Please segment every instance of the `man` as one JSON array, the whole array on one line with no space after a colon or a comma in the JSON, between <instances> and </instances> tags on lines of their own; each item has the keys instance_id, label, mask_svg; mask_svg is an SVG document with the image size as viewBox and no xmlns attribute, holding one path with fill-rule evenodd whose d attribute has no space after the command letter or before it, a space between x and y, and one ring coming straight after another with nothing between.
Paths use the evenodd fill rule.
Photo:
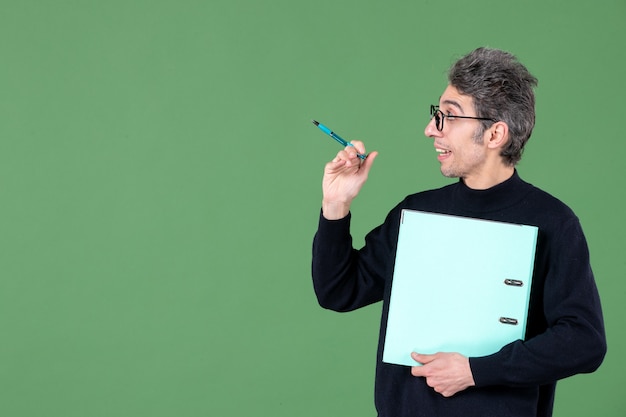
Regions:
<instances>
[{"instance_id":1,"label":"man","mask_svg":"<svg viewBox=\"0 0 626 417\"><path fill-rule=\"evenodd\" d=\"M442 188L410 195L392 209L383 223L366 236L364 248L353 249L350 233L350 206L365 182L378 154L372 151L363 162L356 154L366 152L363 142L354 141L325 166L323 181L323 201L318 230L314 238L312 269L314 287L321 306L338 311L350 311L382 300L383 304L376 373L375 402L379 417L425 416L502 417L551 416L557 380L579 373L593 372L599 367L607 350L600 302L590 265L587 244L577 217L566 205L520 178L515 167L534 126L535 117L533 89L538 82L513 55L500 50L479 48L457 61L449 71L449 84L441 96L438 106L431 106L431 117L424 134L433 139L443 175L460 180ZM383 363L382 357L399 226L399 216L402 208L534 226L539 228L525 341L518 340L485 357L466 357L454 352L441 352L433 354L411 353L417 366L411 367ZM484 248L485 262L489 262L489 248ZM454 252L447 256L454 263ZM420 295L416 294L415 302L420 303Z\"/></svg>"}]
</instances>

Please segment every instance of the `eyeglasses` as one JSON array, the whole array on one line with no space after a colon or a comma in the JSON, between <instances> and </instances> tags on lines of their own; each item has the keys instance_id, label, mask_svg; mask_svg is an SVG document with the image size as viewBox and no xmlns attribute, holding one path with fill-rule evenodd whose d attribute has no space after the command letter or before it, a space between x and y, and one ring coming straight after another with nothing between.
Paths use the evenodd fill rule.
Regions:
<instances>
[{"instance_id":1,"label":"eyeglasses","mask_svg":"<svg viewBox=\"0 0 626 417\"><path fill-rule=\"evenodd\" d=\"M444 124L444 118L455 119L465 119L486 120L491 121L495 123L497 120L490 118L486 118L466 116L448 115L444 114L439 108L439 106L435 105L431 105L430 108L431 120L434 116L437 130L442 131Z\"/></svg>"}]
</instances>

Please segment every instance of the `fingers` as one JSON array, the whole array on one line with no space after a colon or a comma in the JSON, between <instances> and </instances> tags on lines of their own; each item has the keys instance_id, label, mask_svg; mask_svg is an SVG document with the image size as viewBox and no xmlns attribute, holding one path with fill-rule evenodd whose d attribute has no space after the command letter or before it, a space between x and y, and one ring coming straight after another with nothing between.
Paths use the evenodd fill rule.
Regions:
<instances>
[{"instance_id":1,"label":"fingers","mask_svg":"<svg viewBox=\"0 0 626 417\"><path fill-rule=\"evenodd\" d=\"M412 359L419 363L421 365L412 366L411 371L412 375L418 377L424 377L428 376L428 368L424 366L436 359L436 355L431 355L419 354L413 351L411 354Z\"/></svg>"},{"instance_id":2,"label":"fingers","mask_svg":"<svg viewBox=\"0 0 626 417\"><path fill-rule=\"evenodd\" d=\"M361 159L358 157L359 151L353 146L349 146L338 152L333 161L336 162L343 161L349 166L361 163Z\"/></svg>"},{"instance_id":3,"label":"fingers","mask_svg":"<svg viewBox=\"0 0 626 417\"><path fill-rule=\"evenodd\" d=\"M361 158L362 156L367 155L365 147L363 142L355 140L355 141L350 142L349 146L347 146L341 151L337 155L333 161L345 160L348 161L354 161L357 157L361 161L366 160Z\"/></svg>"},{"instance_id":4,"label":"fingers","mask_svg":"<svg viewBox=\"0 0 626 417\"><path fill-rule=\"evenodd\" d=\"M343 170L347 169L354 170L354 172L358 171L362 174L367 175L375 160L379 152L371 152L365 159L361 159L358 154L364 155L365 153L358 150L354 146L350 146L338 152L336 156L328 163L326 168L335 171Z\"/></svg>"}]
</instances>

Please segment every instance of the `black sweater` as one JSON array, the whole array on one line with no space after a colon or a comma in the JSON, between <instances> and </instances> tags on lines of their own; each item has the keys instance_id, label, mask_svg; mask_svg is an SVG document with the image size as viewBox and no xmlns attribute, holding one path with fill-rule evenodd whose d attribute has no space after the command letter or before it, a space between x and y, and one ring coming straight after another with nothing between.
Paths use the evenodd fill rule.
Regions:
<instances>
[{"instance_id":1,"label":"black sweater","mask_svg":"<svg viewBox=\"0 0 626 417\"><path fill-rule=\"evenodd\" d=\"M350 215L343 219L330 221L321 216L313 244L312 274L315 292L322 307L338 311L350 311L382 300L383 304L377 360L375 392L375 403L380 417L422 416L427 417L510 417L551 416L557 380L579 373L592 372L598 368L606 353L606 342L600 301L590 265L587 244L578 219L570 209L557 199L520 179L516 171L509 180L487 190L472 190L461 181L445 187L408 196L389 213L384 223L370 232L365 239L365 246L359 250L353 249L350 231ZM539 228L525 342L518 340L505 346L497 353L484 357L470 357L470 365L476 385L447 399L426 386L424 378L412 377L409 367L383 363L382 356L398 233L400 212L403 208L534 226ZM454 263L454 252L463 248L454 248L454 236L450 236L449 260ZM488 262L489 250L485 247L485 261Z\"/></svg>"}]
</instances>

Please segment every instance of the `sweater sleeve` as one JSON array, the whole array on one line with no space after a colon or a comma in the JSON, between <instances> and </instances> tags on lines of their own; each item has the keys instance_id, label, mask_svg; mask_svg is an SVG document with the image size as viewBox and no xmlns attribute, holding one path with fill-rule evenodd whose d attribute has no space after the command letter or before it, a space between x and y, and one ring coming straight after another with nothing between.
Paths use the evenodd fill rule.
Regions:
<instances>
[{"instance_id":1,"label":"sweater sleeve","mask_svg":"<svg viewBox=\"0 0 626 417\"><path fill-rule=\"evenodd\" d=\"M565 224L562 230L548 244L548 260L543 286L543 299L538 301L541 305L546 329L524 341L517 341L503 347L499 352L489 356L469 358L476 386L505 385L520 386L543 385L579 373L593 372L600 366L607 349L600 301L590 264L587 243L577 218L573 218Z\"/></svg>"},{"instance_id":2,"label":"sweater sleeve","mask_svg":"<svg viewBox=\"0 0 626 417\"><path fill-rule=\"evenodd\" d=\"M327 220L320 214L318 229L313 241L312 262L312 275L314 288L319 304L325 308L342 312L354 310L382 300L384 292L385 281L384 273L388 256L384 255L376 256L375 253L384 250L385 245L381 245L376 237L380 232L380 227L369 233L366 239L366 246L360 250L353 249L350 227L351 214L342 219L336 220Z\"/></svg>"}]
</instances>

